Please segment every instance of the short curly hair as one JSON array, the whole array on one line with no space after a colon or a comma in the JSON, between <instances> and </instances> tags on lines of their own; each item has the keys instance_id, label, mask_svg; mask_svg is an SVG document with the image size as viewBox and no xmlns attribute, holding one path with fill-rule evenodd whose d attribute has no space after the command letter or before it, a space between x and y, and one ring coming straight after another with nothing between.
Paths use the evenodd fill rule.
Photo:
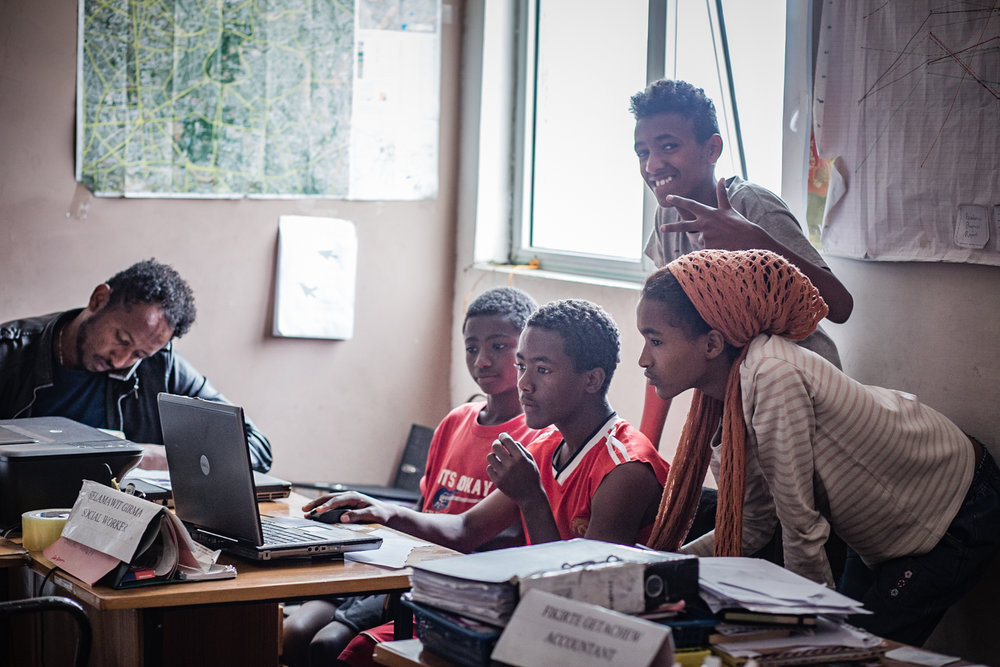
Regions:
<instances>
[{"instance_id":1,"label":"short curly hair","mask_svg":"<svg viewBox=\"0 0 1000 667\"><path fill-rule=\"evenodd\" d=\"M470 317L496 315L502 316L508 319L513 326L520 331L524 329L528 319L538 308L537 302L525 292L517 288L507 286L489 289L478 296L470 303L466 311L462 327L463 331Z\"/></svg>"},{"instance_id":2,"label":"short curly hair","mask_svg":"<svg viewBox=\"0 0 1000 667\"><path fill-rule=\"evenodd\" d=\"M196 310L193 292L188 284L174 269L151 258L134 264L128 268L116 274L105 282L112 288L107 307L122 306L128 307L139 304L159 304L168 324L173 330L173 338L179 338L188 332L196 317Z\"/></svg>"},{"instance_id":3,"label":"short curly hair","mask_svg":"<svg viewBox=\"0 0 1000 667\"><path fill-rule=\"evenodd\" d=\"M686 81L665 79L661 79L651 83L642 91L636 93L630 99L630 110L636 120L659 114L677 114L693 121L695 137L699 143L703 143L719 131L715 105L702 88L698 88Z\"/></svg>"},{"instance_id":4,"label":"short curly hair","mask_svg":"<svg viewBox=\"0 0 1000 667\"><path fill-rule=\"evenodd\" d=\"M606 372L600 395L605 396L620 359L620 336L618 327L609 314L600 306L589 301L576 299L565 299L546 303L528 319L527 326L553 331L563 338L563 352L573 360L574 371L581 372L600 367Z\"/></svg>"}]
</instances>

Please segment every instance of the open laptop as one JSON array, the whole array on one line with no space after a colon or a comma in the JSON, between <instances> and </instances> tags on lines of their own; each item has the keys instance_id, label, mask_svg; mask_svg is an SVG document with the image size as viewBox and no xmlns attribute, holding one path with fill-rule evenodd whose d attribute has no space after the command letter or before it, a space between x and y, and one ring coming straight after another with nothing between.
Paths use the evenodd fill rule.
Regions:
<instances>
[{"instance_id":1,"label":"open laptop","mask_svg":"<svg viewBox=\"0 0 1000 667\"><path fill-rule=\"evenodd\" d=\"M188 527L193 538L210 547L255 560L269 560L286 557L327 556L378 548L382 539L346 528L302 518L260 516L257 506L242 407L160 392L158 406L173 494L176 514Z\"/></svg>"}]
</instances>

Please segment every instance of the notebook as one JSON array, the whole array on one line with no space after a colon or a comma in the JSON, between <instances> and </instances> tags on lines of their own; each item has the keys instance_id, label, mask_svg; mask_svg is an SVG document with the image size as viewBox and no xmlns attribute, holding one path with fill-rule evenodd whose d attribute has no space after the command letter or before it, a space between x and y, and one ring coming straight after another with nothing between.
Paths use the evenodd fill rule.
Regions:
<instances>
[{"instance_id":1,"label":"notebook","mask_svg":"<svg viewBox=\"0 0 1000 667\"><path fill-rule=\"evenodd\" d=\"M147 470L136 468L127 473L119 484L124 490L130 485L136 496L173 508L174 504L171 484L168 471L162 470ZM256 497L258 502L266 502L288 497L291 492L292 482L257 471L253 471L253 475Z\"/></svg>"},{"instance_id":2,"label":"notebook","mask_svg":"<svg viewBox=\"0 0 1000 667\"><path fill-rule=\"evenodd\" d=\"M256 560L269 560L286 557L327 556L378 548L383 540L347 528L302 518L261 516L258 511L242 407L169 394L159 393L158 405L176 513L189 529L193 538L211 548Z\"/></svg>"}]
</instances>

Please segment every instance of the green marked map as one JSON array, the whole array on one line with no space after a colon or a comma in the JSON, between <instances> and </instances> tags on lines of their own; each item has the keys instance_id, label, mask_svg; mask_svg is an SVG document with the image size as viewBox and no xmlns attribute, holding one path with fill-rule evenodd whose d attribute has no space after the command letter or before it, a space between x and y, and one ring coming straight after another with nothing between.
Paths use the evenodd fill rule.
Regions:
<instances>
[{"instance_id":1,"label":"green marked map","mask_svg":"<svg viewBox=\"0 0 1000 667\"><path fill-rule=\"evenodd\" d=\"M420 198L436 194L437 96L432 104L402 105L413 86L364 68L366 61L379 62L370 49L388 46L398 64L413 51L436 63L440 47L439 0L81 0L78 75L77 179L98 195L109 196L196 197L271 197L308 196L350 198L359 189L372 198ZM390 162L418 150L417 174L403 174ZM364 151L359 151L354 118L374 116L382 121L365 130ZM406 148L407 135L397 130L409 121L427 133L433 131L433 143L425 135ZM357 174L387 173L394 175L384 186L358 182ZM429 97L438 93L438 70L428 75L430 86L418 94ZM420 117L406 119L406 108L419 109Z\"/></svg>"}]
</instances>

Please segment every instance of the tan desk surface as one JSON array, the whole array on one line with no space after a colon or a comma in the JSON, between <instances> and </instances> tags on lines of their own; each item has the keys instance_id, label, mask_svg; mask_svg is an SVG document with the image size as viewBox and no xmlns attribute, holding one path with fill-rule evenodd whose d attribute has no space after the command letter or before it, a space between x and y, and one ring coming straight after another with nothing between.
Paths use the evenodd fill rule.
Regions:
<instances>
[{"instance_id":1,"label":"tan desk surface","mask_svg":"<svg viewBox=\"0 0 1000 667\"><path fill-rule=\"evenodd\" d=\"M296 598L409 589L410 568L393 570L336 558L320 559L284 559L267 562L256 562L223 555L218 561L233 564L239 573L235 579L147 586L121 590L99 585L90 586L58 570L50 580L94 608L106 610L157 608L196 605L292 599ZM274 515L300 515L299 509L308 499L293 493L288 499L260 504L260 513ZM408 563L456 555L455 551L428 542L410 552ZM39 552L32 552L32 567L34 571L43 576L49 573L53 565Z\"/></svg>"},{"instance_id":2,"label":"tan desk surface","mask_svg":"<svg viewBox=\"0 0 1000 667\"><path fill-rule=\"evenodd\" d=\"M20 543L4 538L0 538L0 567L11 567L19 565L29 560L30 557L27 551L22 547Z\"/></svg>"}]
</instances>

